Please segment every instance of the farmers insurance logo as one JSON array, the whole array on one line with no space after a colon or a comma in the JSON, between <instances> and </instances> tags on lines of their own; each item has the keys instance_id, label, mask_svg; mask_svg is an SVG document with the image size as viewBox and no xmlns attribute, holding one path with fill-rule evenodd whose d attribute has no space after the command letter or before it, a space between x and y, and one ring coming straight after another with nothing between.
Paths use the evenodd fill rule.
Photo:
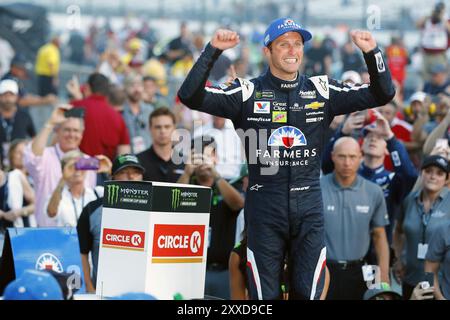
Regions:
<instances>
[{"instance_id":1,"label":"farmers insurance logo","mask_svg":"<svg viewBox=\"0 0 450 320\"><path fill-rule=\"evenodd\" d=\"M152 258L152 263L199 263L203 262L203 254L205 242L205 225L182 225L156 224L154 228L154 232Z\"/></svg>"},{"instance_id":2,"label":"farmers insurance logo","mask_svg":"<svg viewBox=\"0 0 450 320\"><path fill-rule=\"evenodd\" d=\"M38 257L38 258L36 262L35 269L38 270L52 270L56 272L61 273L63 272L63 268L61 263L58 258L54 255L50 253L45 253Z\"/></svg>"},{"instance_id":3,"label":"farmers insurance logo","mask_svg":"<svg viewBox=\"0 0 450 320\"><path fill-rule=\"evenodd\" d=\"M104 228L103 231L102 243L102 247L108 248L139 251L144 251L145 243L145 232L124 230Z\"/></svg>"},{"instance_id":4,"label":"farmers insurance logo","mask_svg":"<svg viewBox=\"0 0 450 320\"><path fill-rule=\"evenodd\" d=\"M109 204L113 205L118 203L118 199L120 187L117 185L107 185L108 201Z\"/></svg>"},{"instance_id":5,"label":"farmers insurance logo","mask_svg":"<svg viewBox=\"0 0 450 320\"><path fill-rule=\"evenodd\" d=\"M302 132L298 128L290 126L283 126L274 131L271 135L268 141L268 146L278 146L285 147L289 149L298 146L306 146L307 144L306 138Z\"/></svg>"},{"instance_id":6,"label":"farmers insurance logo","mask_svg":"<svg viewBox=\"0 0 450 320\"><path fill-rule=\"evenodd\" d=\"M270 114L270 102L264 101L255 101L254 104L254 113L261 114Z\"/></svg>"}]
</instances>

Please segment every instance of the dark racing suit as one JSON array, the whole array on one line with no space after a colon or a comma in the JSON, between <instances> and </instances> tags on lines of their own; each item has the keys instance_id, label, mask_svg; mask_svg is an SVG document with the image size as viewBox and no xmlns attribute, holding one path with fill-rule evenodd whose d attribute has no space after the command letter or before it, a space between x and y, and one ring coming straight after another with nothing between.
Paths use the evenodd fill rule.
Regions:
<instances>
[{"instance_id":1,"label":"dark racing suit","mask_svg":"<svg viewBox=\"0 0 450 320\"><path fill-rule=\"evenodd\" d=\"M300 75L294 81L284 81L273 76L269 71L257 78L248 80L238 78L230 84L216 87L205 87L211 67L222 52L208 44L188 75L178 93L179 98L188 108L231 119L244 144L249 171L249 188L246 195L245 214L248 240L247 259L251 299L276 299L281 297L280 285L286 252L288 256L290 299L319 299L324 281L324 270L326 263L321 192L319 178L320 173L321 149L324 144L324 134L334 116L383 105L392 99L395 92L388 69L378 48L364 55L371 79L371 85L362 85L351 88L325 76L308 77Z\"/></svg>"}]
</instances>

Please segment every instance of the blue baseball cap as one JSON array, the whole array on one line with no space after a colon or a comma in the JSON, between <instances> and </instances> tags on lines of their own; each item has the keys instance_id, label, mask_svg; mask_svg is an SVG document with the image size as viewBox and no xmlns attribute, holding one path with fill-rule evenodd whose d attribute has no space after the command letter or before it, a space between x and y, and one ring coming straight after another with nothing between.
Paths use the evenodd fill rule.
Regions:
<instances>
[{"instance_id":1,"label":"blue baseball cap","mask_svg":"<svg viewBox=\"0 0 450 320\"><path fill-rule=\"evenodd\" d=\"M284 18L280 18L272 22L267 29L264 35L264 45L266 47L276 39L282 35L288 32L298 32L302 37L304 42L309 41L312 37L311 33L303 28L291 18L286 17Z\"/></svg>"},{"instance_id":2,"label":"blue baseball cap","mask_svg":"<svg viewBox=\"0 0 450 320\"><path fill-rule=\"evenodd\" d=\"M63 300L63 294L60 286L55 278L50 273L36 270L26 270L20 277L9 283L4 292L4 300Z\"/></svg>"},{"instance_id":3,"label":"blue baseball cap","mask_svg":"<svg viewBox=\"0 0 450 320\"><path fill-rule=\"evenodd\" d=\"M141 292L128 292L130 293L125 293L121 295L113 297L112 300L157 300L154 296L147 293Z\"/></svg>"}]
</instances>

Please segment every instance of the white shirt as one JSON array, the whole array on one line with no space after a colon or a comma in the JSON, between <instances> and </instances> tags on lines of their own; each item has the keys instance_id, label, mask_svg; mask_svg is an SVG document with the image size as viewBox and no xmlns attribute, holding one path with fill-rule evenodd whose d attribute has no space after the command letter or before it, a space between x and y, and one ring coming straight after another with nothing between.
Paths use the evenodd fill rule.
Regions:
<instances>
[{"instance_id":1,"label":"white shirt","mask_svg":"<svg viewBox=\"0 0 450 320\"><path fill-rule=\"evenodd\" d=\"M69 226L73 227L77 227L78 218L80 217L83 207L92 201L96 200L99 197L103 197L103 187L99 186L95 188L97 195L95 194L94 189L90 188L85 188L84 194L79 198L73 197L66 185L63 189L61 196L61 200L58 207L57 213L55 217L49 219L55 220L56 226L61 227ZM48 196L45 204L45 208L47 208L50 201L51 196L52 195Z\"/></svg>"}]
</instances>

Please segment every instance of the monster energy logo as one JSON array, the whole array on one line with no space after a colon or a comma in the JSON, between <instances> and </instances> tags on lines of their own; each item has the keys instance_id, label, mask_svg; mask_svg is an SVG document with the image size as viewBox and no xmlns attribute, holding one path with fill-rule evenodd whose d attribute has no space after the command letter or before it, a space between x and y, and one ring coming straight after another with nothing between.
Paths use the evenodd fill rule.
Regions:
<instances>
[{"instance_id":1,"label":"monster energy logo","mask_svg":"<svg viewBox=\"0 0 450 320\"><path fill-rule=\"evenodd\" d=\"M180 204L180 200L181 190L179 189L172 189L172 209L176 209L178 208Z\"/></svg>"},{"instance_id":2,"label":"monster energy logo","mask_svg":"<svg viewBox=\"0 0 450 320\"><path fill-rule=\"evenodd\" d=\"M108 203L110 204L114 204L118 202L119 188L119 186L117 185L107 185L108 197Z\"/></svg>"}]
</instances>

